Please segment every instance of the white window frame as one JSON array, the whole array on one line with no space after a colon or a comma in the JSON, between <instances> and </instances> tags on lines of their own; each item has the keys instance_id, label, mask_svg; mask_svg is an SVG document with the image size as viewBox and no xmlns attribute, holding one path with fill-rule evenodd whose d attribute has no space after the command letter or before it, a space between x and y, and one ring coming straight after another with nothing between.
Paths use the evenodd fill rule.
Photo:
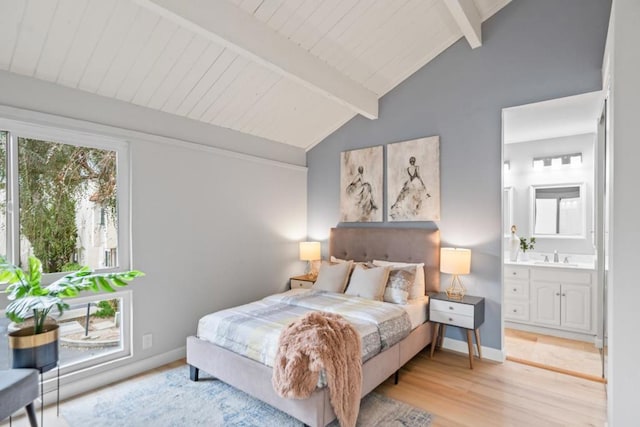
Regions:
<instances>
[{"instance_id":1,"label":"white window frame","mask_svg":"<svg viewBox=\"0 0 640 427\"><path fill-rule=\"evenodd\" d=\"M18 176L17 137L24 137L79 146L115 151L117 156L116 171L118 236L117 267L96 269L99 273L131 270L131 200L130 177L131 173L130 156L130 144L124 140L80 130L66 129L61 127L45 125L28 121L8 119L0 117L0 131L7 131L7 219L7 260L15 264L19 261L20 252L19 247L19 207L17 190ZM85 371L116 360L132 356L132 323L133 319L132 294L131 290L123 290L113 293L88 293L80 297L67 300L71 305L101 299L122 298L121 314L121 348L110 353L75 362L60 367L60 374L65 375L75 372L80 374ZM50 284L66 273L45 273L42 280L44 285ZM46 389L51 387L51 383L57 374L57 369L45 373ZM0 285L0 290L4 289L6 285Z\"/></svg>"},{"instance_id":2,"label":"white window frame","mask_svg":"<svg viewBox=\"0 0 640 427\"><path fill-rule=\"evenodd\" d=\"M81 297L64 300L71 305L87 303L97 300L121 299L122 303L120 309L121 315L120 320L121 336L120 334L121 347L109 353L80 360L63 365L63 361L59 361L60 365L60 375L63 376L75 372L90 368L131 355L132 319L133 314L132 305L132 290L123 290L112 293L88 293ZM57 377L57 373L56 368L46 372L44 378L46 380Z\"/></svg>"},{"instance_id":3,"label":"white window frame","mask_svg":"<svg viewBox=\"0 0 640 427\"><path fill-rule=\"evenodd\" d=\"M115 151L117 156L116 170L118 228L118 267L97 269L98 272L106 272L125 271L131 268L130 192L130 146L126 141L83 131L64 129L29 122L0 118L0 131L7 131L7 199L7 259L15 265L19 260L20 253L19 244L19 204L17 191L18 174L17 137L24 137L79 146ZM48 273L43 275L43 284L49 284L61 277L65 273Z\"/></svg>"}]
</instances>

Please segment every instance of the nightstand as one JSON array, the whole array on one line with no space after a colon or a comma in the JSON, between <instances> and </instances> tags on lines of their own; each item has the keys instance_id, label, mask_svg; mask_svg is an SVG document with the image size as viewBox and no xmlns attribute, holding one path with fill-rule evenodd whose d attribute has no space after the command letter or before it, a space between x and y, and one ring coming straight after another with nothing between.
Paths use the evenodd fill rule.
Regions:
<instances>
[{"instance_id":1,"label":"nightstand","mask_svg":"<svg viewBox=\"0 0 640 427\"><path fill-rule=\"evenodd\" d=\"M316 280L316 278L312 276L306 275L299 276L295 276L290 278L290 288L295 289L299 288L308 289L312 287Z\"/></svg>"},{"instance_id":2,"label":"nightstand","mask_svg":"<svg viewBox=\"0 0 640 427\"><path fill-rule=\"evenodd\" d=\"M447 325L466 329L469 357L470 368L473 369L473 359L474 355L472 331L475 332L476 343L479 359L481 359L481 348L479 327L484 323L485 313L485 299L482 297L478 297L466 295L461 299L450 299L445 292L429 294L429 320L434 323L434 327L432 340L430 357L433 357L434 350L438 339L438 335L444 337Z\"/></svg>"}]
</instances>

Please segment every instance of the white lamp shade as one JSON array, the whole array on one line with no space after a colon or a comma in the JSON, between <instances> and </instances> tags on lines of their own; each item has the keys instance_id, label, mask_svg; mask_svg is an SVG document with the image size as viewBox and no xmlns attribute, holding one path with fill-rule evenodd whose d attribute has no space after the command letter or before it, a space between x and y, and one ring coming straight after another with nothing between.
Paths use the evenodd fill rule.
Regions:
<instances>
[{"instance_id":1,"label":"white lamp shade","mask_svg":"<svg viewBox=\"0 0 640 427\"><path fill-rule=\"evenodd\" d=\"M470 262L471 252L469 249L453 248L441 248L440 267L441 272L449 274L461 275L470 273Z\"/></svg>"},{"instance_id":2,"label":"white lamp shade","mask_svg":"<svg viewBox=\"0 0 640 427\"><path fill-rule=\"evenodd\" d=\"M321 259L321 242L300 242L299 247L299 259L303 261L313 261Z\"/></svg>"}]
</instances>

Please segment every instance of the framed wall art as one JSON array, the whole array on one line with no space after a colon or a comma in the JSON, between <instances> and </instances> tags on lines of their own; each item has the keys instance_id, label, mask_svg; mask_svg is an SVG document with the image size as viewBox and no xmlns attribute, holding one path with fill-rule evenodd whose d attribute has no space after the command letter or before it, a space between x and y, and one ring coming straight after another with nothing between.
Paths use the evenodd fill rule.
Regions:
<instances>
[{"instance_id":1,"label":"framed wall art","mask_svg":"<svg viewBox=\"0 0 640 427\"><path fill-rule=\"evenodd\" d=\"M378 146L363 149L341 152L340 191L340 222L381 222L383 218L383 146Z\"/></svg>"},{"instance_id":2,"label":"framed wall art","mask_svg":"<svg viewBox=\"0 0 640 427\"><path fill-rule=\"evenodd\" d=\"M440 179L439 136L432 136L387 145L387 207L388 221L440 221Z\"/></svg>"}]
</instances>

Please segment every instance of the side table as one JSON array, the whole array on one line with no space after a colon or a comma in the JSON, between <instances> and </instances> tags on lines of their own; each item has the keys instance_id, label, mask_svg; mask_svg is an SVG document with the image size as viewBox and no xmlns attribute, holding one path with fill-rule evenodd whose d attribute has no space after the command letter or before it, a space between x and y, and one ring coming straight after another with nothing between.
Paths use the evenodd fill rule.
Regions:
<instances>
[{"instance_id":1,"label":"side table","mask_svg":"<svg viewBox=\"0 0 640 427\"><path fill-rule=\"evenodd\" d=\"M429 308L429 320L434 323L433 334L430 355L432 358L438 339L438 335L444 337L447 325L462 328L466 330L469 355L469 361L470 369L473 369L473 359L474 353L472 332L475 332L476 343L478 354L478 358L481 359L481 348L479 327L484 323L485 315L485 299L481 297L466 295L461 299L450 299L445 292L430 293Z\"/></svg>"}]
</instances>

